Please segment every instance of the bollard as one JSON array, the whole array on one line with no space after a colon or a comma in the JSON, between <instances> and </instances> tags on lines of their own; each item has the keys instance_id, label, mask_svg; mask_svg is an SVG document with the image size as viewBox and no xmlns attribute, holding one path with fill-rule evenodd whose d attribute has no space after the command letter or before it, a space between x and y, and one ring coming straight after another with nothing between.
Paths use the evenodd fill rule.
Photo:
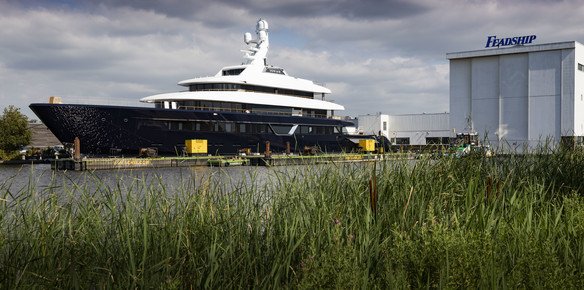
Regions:
<instances>
[{"instance_id":1,"label":"bollard","mask_svg":"<svg viewBox=\"0 0 584 290\"><path fill-rule=\"evenodd\" d=\"M266 144L265 157L270 157L271 152L270 151L270 141L266 141Z\"/></svg>"},{"instance_id":2,"label":"bollard","mask_svg":"<svg viewBox=\"0 0 584 290\"><path fill-rule=\"evenodd\" d=\"M290 143L288 140L286 143L286 155L290 155Z\"/></svg>"},{"instance_id":3,"label":"bollard","mask_svg":"<svg viewBox=\"0 0 584 290\"><path fill-rule=\"evenodd\" d=\"M81 158L80 153L80 141L78 137L75 137L74 142L74 158L75 160L79 160Z\"/></svg>"}]
</instances>

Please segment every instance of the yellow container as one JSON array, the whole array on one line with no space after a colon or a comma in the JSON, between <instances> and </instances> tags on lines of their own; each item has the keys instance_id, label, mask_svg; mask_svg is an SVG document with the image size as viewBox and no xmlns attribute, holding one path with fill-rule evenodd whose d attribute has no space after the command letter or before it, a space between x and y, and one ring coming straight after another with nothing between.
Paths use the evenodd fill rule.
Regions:
<instances>
[{"instance_id":1,"label":"yellow container","mask_svg":"<svg viewBox=\"0 0 584 290\"><path fill-rule=\"evenodd\" d=\"M362 149L362 151L375 151L375 140L359 140L359 145Z\"/></svg>"},{"instance_id":2,"label":"yellow container","mask_svg":"<svg viewBox=\"0 0 584 290\"><path fill-rule=\"evenodd\" d=\"M185 142L187 153L191 154L196 153L207 153L207 140L199 139L192 139L190 140L186 140Z\"/></svg>"}]
</instances>

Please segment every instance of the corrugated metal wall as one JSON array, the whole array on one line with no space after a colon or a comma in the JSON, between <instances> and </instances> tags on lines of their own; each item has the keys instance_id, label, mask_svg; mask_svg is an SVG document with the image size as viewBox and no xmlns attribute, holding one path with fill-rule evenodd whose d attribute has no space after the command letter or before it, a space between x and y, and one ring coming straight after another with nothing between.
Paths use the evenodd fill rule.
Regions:
<instances>
[{"instance_id":1,"label":"corrugated metal wall","mask_svg":"<svg viewBox=\"0 0 584 290\"><path fill-rule=\"evenodd\" d=\"M577 135L581 135L584 130L584 118L575 112L575 76L576 68L574 48L554 49L548 50L529 47L522 53L491 55L486 56L478 53L476 57L454 58L450 59L450 126L459 132L471 129L479 133L481 137L488 136L493 145L516 149L524 144L534 146L541 140L551 139L558 142L562 136L573 136L575 132L575 115L579 116L578 123L582 125ZM584 103L584 93L580 93L580 97ZM584 108L584 104L580 104L579 108ZM584 76L579 76L580 81Z\"/></svg>"}]
</instances>

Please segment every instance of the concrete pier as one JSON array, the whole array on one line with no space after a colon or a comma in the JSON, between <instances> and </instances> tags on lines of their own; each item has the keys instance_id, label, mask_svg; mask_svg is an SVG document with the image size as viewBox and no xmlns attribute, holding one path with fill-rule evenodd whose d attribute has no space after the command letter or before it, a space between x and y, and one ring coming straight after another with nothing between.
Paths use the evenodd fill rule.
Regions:
<instances>
[{"instance_id":1,"label":"concrete pier","mask_svg":"<svg viewBox=\"0 0 584 290\"><path fill-rule=\"evenodd\" d=\"M130 169L141 168L153 168L176 167L203 166L207 166L208 160L219 159L222 157L185 157L183 158L178 157L174 158L88 158L76 160L77 159L64 159L54 160L51 166L53 170L77 170L79 171L90 170Z\"/></svg>"},{"instance_id":2,"label":"concrete pier","mask_svg":"<svg viewBox=\"0 0 584 290\"><path fill-rule=\"evenodd\" d=\"M53 160L51 167L55 170L75 170L79 171L90 170L101 170L124 169L147 168L183 167L200 166L238 166L242 165L261 166L279 166L304 164L306 165L315 164L349 162L371 162L397 158L407 158L409 156L393 154L333 154L311 155L278 155L272 154L270 155L228 156L175 157L147 158L97 158L65 159Z\"/></svg>"}]
</instances>

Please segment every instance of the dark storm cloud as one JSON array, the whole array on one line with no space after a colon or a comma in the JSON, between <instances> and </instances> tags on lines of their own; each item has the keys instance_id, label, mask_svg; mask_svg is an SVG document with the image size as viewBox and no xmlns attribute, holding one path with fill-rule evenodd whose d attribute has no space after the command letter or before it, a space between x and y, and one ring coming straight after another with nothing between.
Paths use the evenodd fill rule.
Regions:
<instances>
[{"instance_id":1,"label":"dark storm cloud","mask_svg":"<svg viewBox=\"0 0 584 290\"><path fill-rule=\"evenodd\" d=\"M369 0L365 1L342 1L343 5L339 7L338 12L342 15L350 18L363 19L388 19L386 18L398 19L420 14L427 10L424 6L418 5L411 2L403 1L390 1Z\"/></svg>"},{"instance_id":2,"label":"dark storm cloud","mask_svg":"<svg viewBox=\"0 0 584 290\"><path fill-rule=\"evenodd\" d=\"M367 20L367 19L394 18L402 18L421 13L425 11L424 7L410 2L398 0L365 0L361 1L345 0L327 0L325 1L283 1L276 3L265 1L224 1L230 5L235 5L247 2L242 7L250 7L250 11L257 11L269 15L284 16L302 18L310 18L328 16L340 16L345 18Z\"/></svg>"},{"instance_id":3,"label":"dark storm cloud","mask_svg":"<svg viewBox=\"0 0 584 290\"><path fill-rule=\"evenodd\" d=\"M80 95L82 101L135 104L140 97L162 92L176 91L176 81L188 78L215 74L223 66L241 63L242 33L248 31L253 33L256 20L261 17L269 21L271 46L268 63L284 67L291 75L326 83L333 92L332 98L348 109L342 113L354 116L378 111L395 114L448 111L448 62L444 54L448 52L483 49L488 35L502 37L537 34L538 44L572 40L583 42L584 36L580 25L584 7L578 0L551 1L513 0L393 0L389 1L319 0L193 0L0 0L0 99L23 108L50 95L62 96L70 102Z\"/></svg>"},{"instance_id":4,"label":"dark storm cloud","mask_svg":"<svg viewBox=\"0 0 584 290\"><path fill-rule=\"evenodd\" d=\"M60 0L44 1L38 0L28 2L22 5L41 7L50 7L80 9L87 9L105 7L126 7L134 9L151 10L164 14L170 17L185 18L190 18L196 15L205 14L210 7L229 7L229 9L241 9L251 14L293 17L300 18L310 18L328 16L340 16L345 18L362 20L373 19L385 19L389 18L398 19L422 13L428 9L424 6L405 0L364 0L360 1L348 0L313 0L309 1L303 0L290 1L256 0L223 0L215 1L201 0L197 1L175 0L104 0L100 1L86 0L74 1ZM215 15L221 18L228 15ZM15 3L19 2L12 0L6 0Z\"/></svg>"}]
</instances>

